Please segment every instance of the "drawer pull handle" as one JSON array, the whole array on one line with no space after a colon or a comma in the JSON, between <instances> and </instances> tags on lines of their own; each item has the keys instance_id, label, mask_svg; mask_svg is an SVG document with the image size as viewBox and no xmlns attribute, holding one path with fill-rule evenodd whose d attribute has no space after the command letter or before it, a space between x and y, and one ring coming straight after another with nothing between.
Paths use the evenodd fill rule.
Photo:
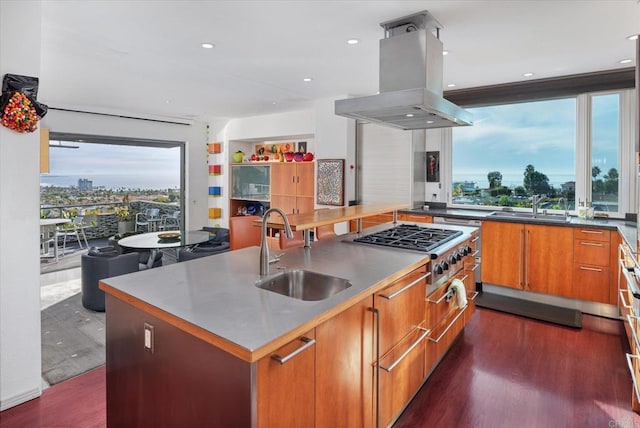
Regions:
<instances>
[{"instance_id":1,"label":"drawer pull handle","mask_svg":"<svg viewBox=\"0 0 640 428\"><path fill-rule=\"evenodd\" d=\"M305 337L301 337L299 341L305 342L305 344L289 354L283 357L279 355L275 354L271 356L272 359L280 363L280 364L284 364L291 359L316 343L315 339Z\"/></svg>"},{"instance_id":2,"label":"drawer pull handle","mask_svg":"<svg viewBox=\"0 0 640 428\"><path fill-rule=\"evenodd\" d=\"M451 290L447 290L439 299L435 300L427 299L427 302L435 304L440 304L443 300L447 299L448 302L448 300L452 295Z\"/></svg>"},{"instance_id":3,"label":"drawer pull handle","mask_svg":"<svg viewBox=\"0 0 640 428\"><path fill-rule=\"evenodd\" d=\"M474 243L480 239L480 238L481 237L477 236L470 241L473 243Z\"/></svg>"},{"instance_id":4,"label":"drawer pull handle","mask_svg":"<svg viewBox=\"0 0 640 428\"><path fill-rule=\"evenodd\" d=\"M602 269L597 268L593 268L584 266L580 266L580 270L593 271L598 272L602 272Z\"/></svg>"},{"instance_id":5,"label":"drawer pull handle","mask_svg":"<svg viewBox=\"0 0 640 428\"><path fill-rule=\"evenodd\" d=\"M478 291L474 291L472 295L472 296L469 297L468 300L475 301L475 300L479 294L479 292Z\"/></svg>"},{"instance_id":6,"label":"drawer pull handle","mask_svg":"<svg viewBox=\"0 0 640 428\"><path fill-rule=\"evenodd\" d=\"M636 282L635 275L629 271L625 268L624 267L621 271L623 275L624 276L628 286L631 290L632 294L637 295L638 293L638 287Z\"/></svg>"},{"instance_id":7,"label":"drawer pull handle","mask_svg":"<svg viewBox=\"0 0 640 428\"><path fill-rule=\"evenodd\" d=\"M601 243L597 243L587 242L581 241L581 245L590 246L594 246L601 247L605 246Z\"/></svg>"},{"instance_id":8,"label":"drawer pull handle","mask_svg":"<svg viewBox=\"0 0 640 428\"><path fill-rule=\"evenodd\" d=\"M636 396L636 400L640 401L640 392L638 389L637 381L635 376L635 372L633 368L633 365L631 360L632 358L636 359L640 359L637 355L633 355L626 353L626 356L627 362L630 372L632 378L632 382Z\"/></svg>"},{"instance_id":9,"label":"drawer pull handle","mask_svg":"<svg viewBox=\"0 0 640 428\"><path fill-rule=\"evenodd\" d=\"M632 306L627 303L624 295L625 292L627 292L629 291L625 289L621 289L619 292L619 296L622 303L622 306L626 309L632 309Z\"/></svg>"},{"instance_id":10,"label":"drawer pull handle","mask_svg":"<svg viewBox=\"0 0 640 428\"><path fill-rule=\"evenodd\" d=\"M444 331L443 331L437 339L434 339L430 337L429 340L435 343L438 343L445 335L455 323L458 319L464 312L468 306L465 306L454 318Z\"/></svg>"},{"instance_id":11,"label":"drawer pull handle","mask_svg":"<svg viewBox=\"0 0 640 428\"><path fill-rule=\"evenodd\" d=\"M431 275L431 274L432 273L428 272L401 289L389 295L381 294L379 296L384 298L388 300L390 300L396 297L410 288L417 284Z\"/></svg>"},{"instance_id":12,"label":"drawer pull handle","mask_svg":"<svg viewBox=\"0 0 640 428\"><path fill-rule=\"evenodd\" d=\"M423 341L430 332L431 330L418 327L418 329L423 331L420 337L404 352L390 365L387 367L380 365L380 368L388 372L390 372L410 353L419 343Z\"/></svg>"},{"instance_id":13,"label":"drawer pull handle","mask_svg":"<svg viewBox=\"0 0 640 428\"><path fill-rule=\"evenodd\" d=\"M589 230L582 230L579 232L589 234L597 234L602 235L605 233L601 231Z\"/></svg>"},{"instance_id":14,"label":"drawer pull handle","mask_svg":"<svg viewBox=\"0 0 640 428\"><path fill-rule=\"evenodd\" d=\"M628 314L627 317L627 321L628 321L633 338L633 343L634 343L636 347L635 352L638 352L640 349L640 342L637 335L636 330L636 329L638 325L637 320L638 322L638 317ZM631 320L634 319L637 321L635 323Z\"/></svg>"}]
</instances>

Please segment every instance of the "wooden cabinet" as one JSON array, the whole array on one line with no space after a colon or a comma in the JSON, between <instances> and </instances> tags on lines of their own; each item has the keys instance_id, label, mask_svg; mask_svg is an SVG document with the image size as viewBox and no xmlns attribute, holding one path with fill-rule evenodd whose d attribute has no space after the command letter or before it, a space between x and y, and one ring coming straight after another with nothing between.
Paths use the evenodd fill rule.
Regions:
<instances>
[{"instance_id":1,"label":"wooden cabinet","mask_svg":"<svg viewBox=\"0 0 640 428\"><path fill-rule=\"evenodd\" d=\"M576 228L574 232L574 281L569 297L589 301L616 304L617 298L611 301L611 288L610 275L612 250L611 249L611 233L607 230L582 228Z\"/></svg>"},{"instance_id":2,"label":"wooden cabinet","mask_svg":"<svg viewBox=\"0 0 640 428\"><path fill-rule=\"evenodd\" d=\"M316 328L316 401L315 422L317 427L370 427L374 425L373 388L373 377L370 369L374 363L373 344L373 298L370 296L343 312L333 317Z\"/></svg>"},{"instance_id":3,"label":"wooden cabinet","mask_svg":"<svg viewBox=\"0 0 640 428\"><path fill-rule=\"evenodd\" d=\"M294 163L275 163L271 164L271 207L277 207L282 209L288 214L295 214L314 211L314 190L315 186L314 181L315 168L313 162L296 162Z\"/></svg>"},{"instance_id":4,"label":"wooden cabinet","mask_svg":"<svg viewBox=\"0 0 640 428\"><path fill-rule=\"evenodd\" d=\"M567 295L567 289L571 287L573 267L573 239L572 228L559 226L534 225L517 223L484 221L482 225L483 252L482 269L482 282L541 293L560 295Z\"/></svg>"},{"instance_id":5,"label":"wooden cabinet","mask_svg":"<svg viewBox=\"0 0 640 428\"><path fill-rule=\"evenodd\" d=\"M280 348L273 353L260 359L257 364L257 384L258 426L263 428L278 426L299 427L306 426L313 427L315 423L315 333L313 329L296 340Z\"/></svg>"},{"instance_id":6,"label":"wooden cabinet","mask_svg":"<svg viewBox=\"0 0 640 428\"><path fill-rule=\"evenodd\" d=\"M429 333L425 326L425 303L427 270L425 265L404 276L374 295L374 306L377 312L379 331L378 342L379 358L372 368L379 377L379 388L374 396L378 404L379 426L386 426L390 424L417 390L424 378L425 340Z\"/></svg>"},{"instance_id":7,"label":"wooden cabinet","mask_svg":"<svg viewBox=\"0 0 640 428\"><path fill-rule=\"evenodd\" d=\"M525 290L556 295L564 295L572 283L573 251L573 228L560 226L525 225L525 249L524 253L525 261Z\"/></svg>"},{"instance_id":8,"label":"wooden cabinet","mask_svg":"<svg viewBox=\"0 0 640 428\"><path fill-rule=\"evenodd\" d=\"M481 274L482 282L514 288L523 289L524 285L523 271L524 267L523 253L524 233L524 224L505 222L482 221L482 269Z\"/></svg>"},{"instance_id":9,"label":"wooden cabinet","mask_svg":"<svg viewBox=\"0 0 640 428\"><path fill-rule=\"evenodd\" d=\"M428 215L413 214L405 213L399 213L398 216L398 220L410 222L423 223L433 223L433 217Z\"/></svg>"},{"instance_id":10,"label":"wooden cabinet","mask_svg":"<svg viewBox=\"0 0 640 428\"><path fill-rule=\"evenodd\" d=\"M40 127L40 173L50 173L50 165L49 158L50 160L49 151L49 129L47 128Z\"/></svg>"},{"instance_id":11,"label":"wooden cabinet","mask_svg":"<svg viewBox=\"0 0 640 428\"><path fill-rule=\"evenodd\" d=\"M389 223L393 222L393 212L386 213L362 218L361 221L362 225L362 229L370 227L377 226L381 224ZM349 228L350 232L357 231L357 220L350 220L349 224Z\"/></svg>"}]
</instances>

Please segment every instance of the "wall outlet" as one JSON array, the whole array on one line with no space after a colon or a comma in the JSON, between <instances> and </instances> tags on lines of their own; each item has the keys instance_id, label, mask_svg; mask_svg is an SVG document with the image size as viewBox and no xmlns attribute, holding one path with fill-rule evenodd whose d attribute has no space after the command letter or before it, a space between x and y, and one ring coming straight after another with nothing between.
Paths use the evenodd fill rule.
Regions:
<instances>
[{"instance_id":1,"label":"wall outlet","mask_svg":"<svg viewBox=\"0 0 640 428\"><path fill-rule=\"evenodd\" d=\"M152 354L154 353L154 326L148 323L144 323L144 349Z\"/></svg>"}]
</instances>

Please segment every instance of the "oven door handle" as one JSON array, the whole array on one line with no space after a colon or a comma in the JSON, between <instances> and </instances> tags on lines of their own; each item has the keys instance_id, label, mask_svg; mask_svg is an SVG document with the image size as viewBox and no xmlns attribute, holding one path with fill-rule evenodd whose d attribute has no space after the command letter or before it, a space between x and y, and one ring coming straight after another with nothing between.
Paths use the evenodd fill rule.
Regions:
<instances>
[{"instance_id":1,"label":"oven door handle","mask_svg":"<svg viewBox=\"0 0 640 428\"><path fill-rule=\"evenodd\" d=\"M428 272L401 289L389 295L381 294L379 296L388 300L390 300L396 297L410 288L417 284L431 275L431 274L432 273Z\"/></svg>"}]
</instances>

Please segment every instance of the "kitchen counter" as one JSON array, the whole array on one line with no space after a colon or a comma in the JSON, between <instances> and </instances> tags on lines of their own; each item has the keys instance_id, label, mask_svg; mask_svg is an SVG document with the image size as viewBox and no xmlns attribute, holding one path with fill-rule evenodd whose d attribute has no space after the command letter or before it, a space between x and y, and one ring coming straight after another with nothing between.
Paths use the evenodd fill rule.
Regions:
<instances>
[{"instance_id":1,"label":"kitchen counter","mask_svg":"<svg viewBox=\"0 0 640 428\"><path fill-rule=\"evenodd\" d=\"M303 269L347 279L353 283L351 287L322 301L303 301L258 288L254 285L259 279L259 247L252 247L103 280L100 286L104 291L125 302L162 319L248 362L254 362L283 344L394 281L405 274L429 261L427 254L356 244L347 241L356 234L350 234L316 242L312 248L298 248L287 250L279 262L270 266L271 274L284 267ZM438 225L439 227L470 232L475 228Z\"/></svg>"},{"instance_id":2,"label":"kitchen counter","mask_svg":"<svg viewBox=\"0 0 640 428\"><path fill-rule=\"evenodd\" d=\"M536 221L536 219L530 219L515 217L514 218L493 216L490 214L496 211L494 210L460 209L430 209L426 210L422 209L402 210L398 212L403 213L408 213L414 215L421 215L437 217L456 218L468 220L478 220L482 221L486 220L523 223L540 224L552 226L584 227L585 226L619 231L621 235L632 248L636 249L637 231L637 227L635 222L630 222L620 219L596 218L592 220L588 220L575 217L571 217L569 221L565 223L559 223L544 221Z\"/></svg>"}]
</instances>

